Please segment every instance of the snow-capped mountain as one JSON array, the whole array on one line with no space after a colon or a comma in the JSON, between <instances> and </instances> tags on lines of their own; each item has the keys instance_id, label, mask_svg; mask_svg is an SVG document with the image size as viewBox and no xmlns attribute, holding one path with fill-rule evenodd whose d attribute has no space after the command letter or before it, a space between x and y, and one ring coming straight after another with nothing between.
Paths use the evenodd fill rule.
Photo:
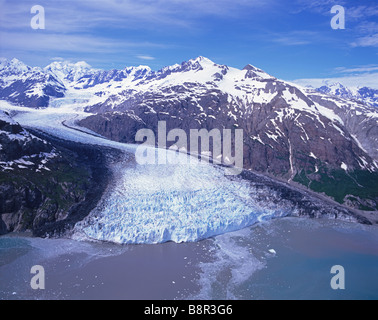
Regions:
<instances>
[{"instance_id":1,"label":"snow-capped mountain","mask_svg":"<svg viewBox=\"0 0 378 320\"><path fill-rule=\"evenodd\" d=\"M44 72L53 75L57 79L58 79L63 83L68 86L73 82L75 82L81 78L95 73L97 70L92 68L90 65L83 61L78 62L76 63L72 63L68 61L56 61L44 68Z\"/></svg>"},{"instance_id":2,"label":"snow-capped mountain","mask_svg":"<svg viewBox=\"0 0 378 320\"><path fill-rule=\"evenodd\" d=\"M241 70L216 64L203 56L184 63L165 68L156 72L145 70L142 76L133 71L121 80L96 85L97 94L89 102L85 110L98 114L85 120L83 124L113 139L134 143L135 130L146 125L154 130L158 120L166 120L169 128L181 128L188 131L192 128L243 128L246 134L245 143L249 150L254 150L246 160L247 166L259 171L268 171L274 174L285 173L289 179L294 177L298 170L311 167L315 170L314 160L318 159L339 168L343 167L375 170L376 166L373 160L377 155L372 146L376 146L376 135L362 135L361 128L351 127L348 115L343 118L344 114L360 114L366 117L369 130L375 130L377 118L375 110L352 101L340 100L306 90L277 79L250 65ZM344 155L335 149L333 140L337 140ZM299 150L299 154L290 144ZM274 154L268 149L275 149Z\"/></svg>"},{"instance_id":3,"label":"snow-capped mountain","mask_svg":"<svg viewBox=\"0 0 378 320\"><path fill-rule=\"evenodd\" d=\"M363 87L359 89L358 92L362 100L376 107L378 107L378 90L366 87Z\"/></svg>"},{"instance_id":4,"label":"snow-capped mountain","mask_svg":"<svg viewBox=\"0 0 378 320\"><path fill-rule=\"evenodd\" d=\"M22 79L30 77L37 79L37 75L45 75L34 82L33 86L52 84L53 92L86 97L84 109L92 115L81 121L81 125L113 140L135 144L135 134L140 129L149 128L156 132L158 121L167 121L167 129L180 128L189 133L190 129L239 128L244 131L244 168L268 174L290 182L298 182L320 192L331 194L340 202L356 202L366 207L378 207L378 200L374 194L363 195L375 204L370 205L359 198L360 194L355 189L365 188L366 178L361 172L375 176L378 170L378 109L355 99L355 92L341 86L314 90L298 86L278 79L251 65L247 65L243 70L217 64L203 56L155 71L146 66L128 67L122 70L101 71L93 69L85 63L72 64L54 63L42 70L19 65L17 74L11 71L15 63L4 62L2 69L0 93L13 85L15 97L25 95L24 86L20 86L18 92L14 83L24 83ZM348 183L350 188L341 192L335 189L335 180L344 185ZM2 94L3 99L15 103L12 95ZM360 90L367 97L375 96L371 91ZM56 95L51 94L46 101L54 102ZM37 107L46 107L45 103ZM17 103L23 103L21 98Z\"/></svg>"},{"instance_id":5,"label":"snow-capped mountain","mask_svg":"<svg viewBox=\"0 0 378 320\"><path fill-rule=\"evenodd\" d=\"M109 71L99 70L89 73L84 76L75 84L75 88L86 89L95 87L102 84L106 84L110 88L114 87L116 88L126 79L132 79L136 81L143 78L147 75L151 73L151 69L146 66L141 66L137 67L128 67L122 70L118 70L114 69Z\"/></svg>"},{"instance_id":6,"label":"snow-capped mountain","mask_svg":"<svg viewBox=\"0 0 378 320\"><path fill-rule=\"evenodd\" d=\"M34 108L40 108L47 107L51 97L63 97L66 90L63 84L56 78L52 74L48 73L37 67L33 68L28 66L16 59L9 60L1 59L0 62L0 98L8 101L14 104Z\"/></svg>"},{"instance_id":7,"label":"snow-capped mountain","mask_svg":"<svg viewBox=\"0 0 378 320\"><path fill-rule=\"evenodd\" d=\"M315 89L319 92L330 95L336 96L341 98L348 99L357 100L372 106L378 107L378 90L376 89L365 87L347 87L339 82L333 82L326 80L322 86Z\"/></svg>"}]
</instances>

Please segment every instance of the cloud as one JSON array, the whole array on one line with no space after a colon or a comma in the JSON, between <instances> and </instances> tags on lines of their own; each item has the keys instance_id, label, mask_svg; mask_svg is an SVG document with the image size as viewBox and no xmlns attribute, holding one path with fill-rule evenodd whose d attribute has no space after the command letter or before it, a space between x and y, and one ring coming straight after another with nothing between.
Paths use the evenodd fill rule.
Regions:
<instances>
[{"instance_id":1,"label":"cloud","mask_svg":"<svg viewBox=\"0 0 378 320\"><path fill-rule=\"evenodd\" d=\"M333 76L321 78L307 78L291 80L290 82L292 82L302 86L311 86L315 88L321 87L326 84L326 80L332 83L341 83L349 87L364 87L364 86L373 88L378 89L378 64L368 64L364 65L359 65L344 67L346 66L338 67L334 68L330 74L335 75Z\"/></svg>"},{"instance_id":2,"label":"cloud","mask_svg":"<svg viewBox=\"0 0 378 320\"><path fill-rule=\"evenodd\" d=\"M360 37L358 38L353 42L351 44L352 47L378 47L378 33L376 33L376 34L364 36L365 37Z\"/></svg>"},{"instance_id":3,"label":"cloud","mask_svg":"<svg viewBox=\"0 0 378 320\"><path fill-rule=\"evenodd\" d=\"M378 23L371 21L365 21L361 23L357 26L358 33L359 32L362 34L371 34L378 33Z\"/></svg>"},{"instance_id":4,"label":"cloud","mask_svg":"<svg viewBox=\"0 0 378 320\"><path fill-rule=\"evenodd\" d=\"M375 19L378 17L378 5L374 4L375 5L363 5L351 7L346 7L346 20L350 27L353 32L354 40L349 43L352 48L363 47L378 47L378 24Z\"/></svg>"},{"instance_id":5,"label":"cloud","mask_svg":"<svg viewBox=\"0 0 378 320\"><path fill-rule=\"evenodd\" d=\"M84 52L109 53L120 52L131 48L154 47L164 48L166 45L142 41L140 42L134 41L119 41L118 39L114 39L85 34L62 34L39 32L6 32L0 31L0 39L2 39L2 47L7 48L22 49L26 51L48 52L52 51L65 52Z\"/></svg>"},{"instance_id":6,"label":"cloud","mask_svg":"<svg viewBox=\"0 0 378 320\"><path fill-rule=\"evenodd\" d=\"M343 0L296 0L295 5L296 3L296 9L294 13L300 13L304 11L309 11L320 14L325 15L329 15L330 13L331 8L335 5L345 5L346 2Z\"/></svg>"},{"instance_id":7,"label":"cloud","mask_svg":"<svg viewBox=\"0 0 378 320\"><path fill-rule=\"evenodd\" d=\"M345 86L350 87L369 87L374 89L378 89L378 84L377 80L378 76L378 72L373 72L371 73L363 73L356 75L350 75L341 77L325 78L301 79L290 81L298 85L305 86L311 86L315 88L321 87L327 83L325 82L341 83Z\"/></svg>"},{"instance_id":8,"label":"cloud","mask_svg":"<svg viewBox=\"0 0 378 320\"><path fill-rule=\"evenodd\" d=\"M218 17L237 18L239 13L245 12L245 8L263 7L278 0L261 1L257 0L154 0L106 0L84 0L80 1L68 0L38 0L37 3L45 8L46 24L46 30L31 30L30 21L33 16L30 11L31 7L36 4L34 0L0 0L0 50L6 52L24 56L31 51L36 52L48 52L52 55L65 57L67 55L74 56L81 53L121 53L128 53L134 58L145 48L166 48L171 47L175 40L166 39L163 43L153 43L145 40L149 32L169 33L182 35L181 30L187 31L204 32L200 24L207 21L204 17L214 16ZM153 52L151 56L140 54L142 60L153 60L145 57L152 57L157 54Z\"/></svg>"},{"instance_id":9,"label":"cloud","mask_svg":"<svg viewBox=\"0 0 378 320\"><path fill-rule=\"evenodd\" d=\"M307 45L311 43L309 40L301 39L295 37L285 36L281 36L279 37L272 40L272 41L282 45L289 46Z\"/></svg>"},{"instance_id":10,"label":"cloud","mask_svg":"<svg viewBox=\"0 0 378 320\"><path fill-rule=\"evenodd\" d=\"M298 8L296 13L299 13L303 11L309 11L320 14L326 15L330 15L330 10L333 5L340 5L344 6L345 10L347 29L351 31L350 36L355 40L349 41L349 45L354 48L357 47L378 47L378 23L376 22L376 17L378 17L378 5L372 3L361 5L354 5L349 2L341 0L297 0ZM375 19L373 22L372 19Z\"/></svg>"},{"instance_id":11,"label":"cloud","mask_svg":"<svg viewBox=\"0 0 378 320\"><path fill-rule=\"evenodd\" d=\"M342 75L340 76L324 78L319 78L299 79L291 81L296 84L303 86L311 86L317 88L327 84L327 82L336 83L341 83L345 86L350 87L368 87L378 89L378 64L371 64L367 65L363 65L352 67L339 67L334 69L334 73Z\"/></svg>"},{"instance_id":12,"label":"cloud","mask_svg":"<svg viewBox=\"0 0 378 320\"><path fill-rule=\"evenodd\" d=\"M369 6L362 6L350 7L346 7L346 15L347 19L351 19L358 20L365 19L371 17L378 16L378 6L376 5L371 5Z\"/></svg>"},{"instance_id":13,"label":"cloud","mask_svg":"<svg viewBox=\"0 0 378 320\"><path fill-rule=\"evenodd\" d=\"M330 41L333 41L333 39L329 39L327 35L314 31L304 30L296 31L286 32L282 34L274 34L268 38L275 43L286 46L296 46L313 44L318 43L322 43Z\"/></svg>"},{"instance_id":14,"label":"cloud","mask_svg":"<svg viewBox=\"0 0 378 320\"><path fill-rule=\"evenodd\" d=\"M369 72L378 71L378 64L369 64L371 65L367 65L349 68L343 67L339 67L334 69L335 72L338 73L364 73Z\"/></svg>"},{"instance_id":15,"label":"cloud","mask_svg":"<svg viewBox=\"0 0 378 320\"><path fill-rule=\"evenodd\" d=\"M145 55L140 55L136 56L138 59L145 60L155 60L156 58L151 56Z\"/></svg>"},{"instance_id":16,"label":"cloud","mask_svg":"<svg viewBox=\"0 0 378 320\"><path fill-rule=\"evenodd\" d=\"M0 56L11 58L16 57L32 65L45 66L47 59L54 60L84 60L89 62L102 68L114 68L124 64L137 63L134 58L139 52L147 50L158 50L171 48L169 45L144 41L130 41L97 36L90 34L61 34L41 32L8 32L0 31Z\"/></svg>"},{"instance_id":17,"label":"cloud","mask_svg":"<svg viewBox=\"0 0 378 320\"><path fill-rule=\"evenodd\" d=\"M61 57L52 57L48 60L55 61L64 61L67 60Z\"/></svg>"},{"instance_id":18,"label":"cloud","mask_svg":"<svg viewBox=\"0 0 378 320\"><path fill-rule=\"evenodd\" d=\"M45 7L46 19L46 28L53 32L83 32L95 28L107 27L148 29L153 28L157 25L164 26L174 26L184 28L194 27L197 20L206 16L236 17L247 8L263 7L278 0L268 0L264 1L256 0L182 0L109 0L105 1L97 0L85 0L81 1L67 0L38 0L39 4ZM24 29L30 26L31 13L30 8L35 4L35 0L0 0L1 16L0 26L9 30Z\"/></svg>"}]
</instances>

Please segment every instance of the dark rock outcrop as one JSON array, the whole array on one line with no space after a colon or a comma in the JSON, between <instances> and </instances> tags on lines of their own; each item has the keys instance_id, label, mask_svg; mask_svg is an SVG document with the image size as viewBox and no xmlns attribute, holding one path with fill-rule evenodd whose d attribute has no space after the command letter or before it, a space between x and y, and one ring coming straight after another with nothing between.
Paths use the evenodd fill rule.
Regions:
<instances>
[{"instance_id":1,"label":"dark rock outcrop","mask_svg":"<svg viewBox=\"0 0 378 320\"><path fill-rule=\"evenodd\" d=\"M31 230L35 236L60 235L73 227L75 223L83 219L94 208L101 197L111 177L111 173L107 168L107 155L115 153L114 149L104 150L98 148L65 141L58 140L35 131L31 134L9 118L9 122L3 114L0 124L2 134L0 136L1 154L0 169L0 234L4 234L9 232Z\"/></svg>"}]
</instances>

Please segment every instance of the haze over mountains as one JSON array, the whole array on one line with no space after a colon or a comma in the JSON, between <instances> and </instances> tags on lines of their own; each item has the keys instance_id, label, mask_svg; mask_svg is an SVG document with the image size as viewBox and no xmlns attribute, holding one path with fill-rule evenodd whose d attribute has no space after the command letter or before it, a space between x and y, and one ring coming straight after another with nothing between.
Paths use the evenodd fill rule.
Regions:
<instances>
[{"instance_id":1,"label":"haze over mountains","mask_svg":"<svg viewBox=\"0 0 378 320\"><path fill-rule=\"evenodd\" d=\"M180 128L189 133L190 129L244 129L244 168L263 173L291 183L300 183L317 192L325 193L339 202L358 209L377 210L378 132L377 90L366 88L347 88L339 84L327 83L319 88L306 88L278 79L249 64L241 70L217 64L203 56L155 71L146 66L130 67L120 70L107 71L94 69L84 62L75 63L55 62L43 69L29 67L16 59L0 61L0 98L16 105L32 108L59 108L61 99L70 98L85 105L84 109L89 115L79 124L112 140L135 144L135 134L140 129L149 128L156 132L158 121L167 121L167 129Z\"/></svg>"}]
</instances>

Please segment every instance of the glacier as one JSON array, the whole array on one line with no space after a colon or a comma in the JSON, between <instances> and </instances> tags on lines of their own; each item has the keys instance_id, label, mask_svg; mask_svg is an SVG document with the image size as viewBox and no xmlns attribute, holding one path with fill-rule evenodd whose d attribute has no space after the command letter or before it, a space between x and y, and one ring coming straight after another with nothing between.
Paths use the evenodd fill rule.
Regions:
<instances>
[{"instance_id":1,"label":"glacier","mask_svg":"<svg viewBox=\"0 0 378 320\"><path fill-rule=\"evenodd\" d=\"M178 243L185 242L193 242L228 232L238 230L264 220L287 215L289 211L261 206L258 202L253 200L253 190L248 182L235 178L231 179L226 177L223 169L198 162L197 164L159 165L153 165L141 166L134 163L123 169L118 167L119 178L115 186L108 191L97 208L84 220L75 225L73 238L80 240L84 239L106 241L123 244L149 244L173 241ZM164 149L157 152L165 152Z\"/></svg>"},{"instance_id":2,"label":"glacier","mask_svg":"<svg viewBox=\"0 0 378 320\"><path fill-rule=\"evenodd\" d=\"M248 182L237 177L227 177L223 168L204 162L189 160L190 155L169 150L152 148L158 157L160 152L166 152L168 157L174 156L178 161L173 164L139 165L135 159L136 145L125 144L114 142L87 132L75 124L77 120L88 115L81 111L79 101L84 101L86 97L69 95L66 100L60 99L52 103L52 108L40 110L31 110L0 103L1 108L13 113L15 121L28 128L32 128L62 139L88 144L114 148L123 152L123 158L111 164L114 180L105 193L96 208L83 220L75 225L70 235L75 240L103 241L121 244L151 244L171 241L179 243L196 241L232 231L240 230L257 222L288 215L290 209L259 200L259 191Z\"/></svg>"}]
</instances>

